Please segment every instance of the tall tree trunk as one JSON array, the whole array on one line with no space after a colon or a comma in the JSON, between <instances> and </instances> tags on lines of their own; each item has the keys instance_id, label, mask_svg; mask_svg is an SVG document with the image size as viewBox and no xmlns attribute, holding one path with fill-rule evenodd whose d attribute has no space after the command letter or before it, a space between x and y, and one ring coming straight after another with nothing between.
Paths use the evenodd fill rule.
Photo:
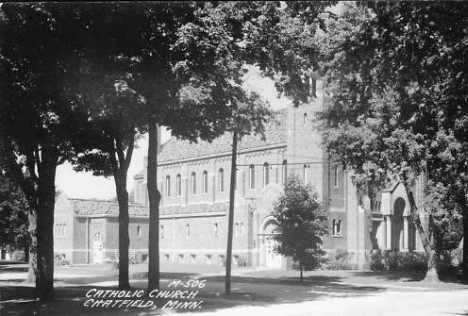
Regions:
<instances>
[{"instance_id":1,"label":"tall tree trunk","mask_svg":"<svg viewBox=\"0 0 468 316\"><path fill-rule=\"evenodd\" d=\"M30 206L28 217L28 228L30 241L29 245L29 249L28 272L26 280L27 283L35 284L36 280L37 268L37 217L36 210Z\"/></svg>"},{"instance_id":2,"label":"tall tree trunk","mask_svg":"<svg viewBox=\"0 0 468 316\"><path fill-rule=\"evenodd\" d=\"M301 262L300 265L300 283L303 283L303 266Z\"/></svg>"},{"instance_id":3,"label":"tall tree trunk","mask_svg":"<svg viewBox=\"0 0 468 316\"><path fill-rule=\"evenodd\" d=\"M439 265L438 262L439 260L437 251L434 250L436 249L431 249L428 254L428 269L426 273L426 275L424 279L425 282L431 282L431 283L439 281L438 270L437 270Z\"/></svg>"},{"instance_id":4,"label":"tall tree trunk","mask_svg":"<svg viewBox=\"0 0 468 316\"><path fill-rule=\"evenodd\" d=\"M436 254L435 247L435 243L431 240L429 232L430 230L429 228L430 224L423 228L423 226L417 206L414 197L413 193L408 187L405 182L404 184L405 188L408 198L410 206L410 212L413 218L413 222L418 232L423 246L428 257L428 269L424 281L433 282L437 282L439 279L438 275L439 261Z\"/></svg>"},{"instance_id":5,"label":"tall tree trunk","mask_svg":"<svg viewBox=\"0 0 468 316\"><path fill-rule=\"evenodd\" d=\"M159 248L159 208L161 197L157 187L157 161L158 139L158 128L156 123L150 119L149 128L148 160L147 175L147 187L148 193L150 218L149 219L149 235L148 252L149 256L148 263L148 291L155 289L159 289L160 275Z\"/></svg>"},{"instance_id":6,"label":"tall tree trunk","mask_svg":"<svg viewBox=\"0 0 468 316\"><path fill-rule=\"evenodd\" d=\"M126 186L127 176L127 172L121 168L114 176L116 186L117 196L119 207L119 286L118 284L119 289L126 289L130 288L129 277L129 230L128 232L129 223L128 194Z\"/></svg>"},{"instance_id":7,"label":"tall tree trunk","mask_svg":"<svg viewBox=\"0 0 468 316\"><path fill-rule=\"evenodd\" d=\"M463 208L463 241L462 258L462 262L461 266L463 274L463 278L468 281L468 207L466 204Z\"/></svg>"},{"instance_id":8,"label":"tall tree trunk","mask_svg":"<svg viewBox=\"0 0 468 316\"><path fill-rule=\"evenodd\" d=\"M129 205L128 207L129 200L127 188L127 171L132 157L134 146L134 133L130 135L126 135L126 143L121 135L117 136L114 140L115 146L111 155L111 161L116 187L117 196L119 207L119 286L118 284L119 289L130 289L129 276ZM125 155L125 143L128 144Z\"/></svg>"},{"instance_id":9,"label":"tall tree trunk","mask_svg":"<svg viewBox=\"0 0 468 316\"><path fill-rule=\"evenodd\" d=\"M38 180L38 198L37 221L37 264L36 287L36 298L42 301L49 301L54 299L54 290L53 286L54 276L54 244L53 237L54 217L55 195L55 177L58 158L55 147L51 144L42 146L41 156L41 160L38 164L39 179Z\"/></svg>"},{"instance_id":10,"label":"tall tree trunk","mask_svg":"<svg viewBox=\"0 0 468 316\"><path fill-rule=\"evenodd\" d=\"M232 254L233 233L234 213L235 191L236 181L237 149L238 137L237 132L233 132L232 156L231 161L231 167L230 190L229 204L228 233L227 247L226 260L226 265L225 288L225 293L230 295L231 287L231 276Z\"/></svg>"}]
</instances>

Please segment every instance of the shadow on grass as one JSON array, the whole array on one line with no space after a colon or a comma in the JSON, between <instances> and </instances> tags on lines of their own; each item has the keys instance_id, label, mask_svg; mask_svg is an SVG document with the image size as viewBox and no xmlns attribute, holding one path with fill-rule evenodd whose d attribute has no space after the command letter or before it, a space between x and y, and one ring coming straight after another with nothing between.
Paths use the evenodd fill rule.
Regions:
<instances>
[{"instance_id":1,"label":"shadow on grass","mask_svg":"<svg viewBox=\"0 0 468 316\"><path fill-rule=\"evenodd\" d=\"M4 273L21 272L27 272L28 270L28 266L23 264L16 264L14 265L0 265L0 273Z\"/></svg>"},{"instance_id":2,"label":"shadow on grass","mask_svg":"<svg viewBox=\"0 0 468 316\"><path fill-rule=\"evenodd\" d=\"M312 301L329 297L348 297L374 294L385 290L384 288L375 286L356 286L339 283L343 278L331 276L311 276L304 278L304 282L300 283L297 277L268 278L264 277L232 276L232 292L228 295L224 295L224 276L203 277L207 280L207 287L203 289L194 289L199 291L194 301L202 301L201 308L189 309L172 309L171 312L187 312L220 311L238 306L272 306L285 303L298 303L306 301ZM35 315L62 315L115 315L116 313L126 315L151 315L165 313L162 308L171 298L162 299L146 298L127 298L132 299L152 300L158 308L154 310L147 308L105 308L101 307L91 308L83 306L88 299L85 294L91 289L114 290L116 287L101 287L84 284L77 285L76 279L71 279L75 286L63 286L55 288L55 301L48 303L33 302L35 288L14 285L1 288L0 292L2 297L3 309L7 315ZM162 273L161 278L166 279L177 279L192 278L198 274L192 273ZM143 280L134 283L137 289L145 289ZM175 290L175 288L162 288L166 290ZM92 282L97 282L95 277ZM166 281L161 285L167 285ZM178 299L182 302L187 300Z\"/></svg>"},{"instance_id":3,"label":"shadow on grass","mask_svg":"<svg viewBox=\"0 0 468 316\"><path fill-rule=\"evenodd\" d=\"M383 279L389 281L415 282L419 282L423 281L426 275L426 271L362 271L358 272L353 272L353 275L357 276L366 277L375 277L379 279ZM461 276L458 272L440 272L439 275L439 280L445 283L468 284L468 280L463 280Z\"/></svg>"}]
</instances>

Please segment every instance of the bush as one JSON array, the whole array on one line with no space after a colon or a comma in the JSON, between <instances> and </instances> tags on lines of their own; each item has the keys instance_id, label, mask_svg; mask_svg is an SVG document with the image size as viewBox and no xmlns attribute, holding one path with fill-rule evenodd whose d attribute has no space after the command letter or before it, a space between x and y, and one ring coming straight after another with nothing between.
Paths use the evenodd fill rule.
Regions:
<instances>
[{"instance_id":1,"label":"bush","mask_svg":"<svg viewBox=\"0 0 468 316\"><path fill-rule=\"evenodd\" d=\"M428 259L426 253L398 253L397 260L397 270L405 271L409 271L426 272L427 268Z\"/></svg>"},{"instance_id":2,"label":"bush","mask_svg":"<svg viewBox=\"0 0 468 316\"><path fill-rule=\"evenodd\" d=\"M381 271L385 269L384 256L383 256L381 251L379 250L373 250L370 257L370 269L373 271Z\"/></svg>"},{"instance_id":3,"label":"bush","mask_svg":"<svg viewBox=\"0 0 468 316\"><path fill-rule=\"evenodd\" d=\"M427 270L427 261L428 259L426 253L419 253L415 252L407 253L392 251L385 251L381 254L379 250L371 255L371 270L381 270L385 269L393 271L413 271L422 272Z\"/></svg>"},{"instance_id":4,"label":"bush","mask_svg":"<svg viewBox=\"0 0 468 316\"><path fill-rule=\"evenodd\" d=\"M349 262L354 254L342 249L337 249L332 259L328 258L327 258L323 267L327 270L352 270L356 268L357 267Z\"/></svg>"}]
</instances>

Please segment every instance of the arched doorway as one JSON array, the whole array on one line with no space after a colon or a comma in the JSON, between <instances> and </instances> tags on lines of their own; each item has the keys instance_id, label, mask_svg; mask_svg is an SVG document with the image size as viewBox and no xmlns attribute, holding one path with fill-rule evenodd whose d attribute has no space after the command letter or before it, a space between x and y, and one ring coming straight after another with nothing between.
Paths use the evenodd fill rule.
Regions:
<instances>
[{"instance_id":1,"label":"arched doorway","mask_svg":"<svg viewBox=\"0 0 468 316\"><path fill-rule=\"evenodd\" d=\"M403 216L406 204L405 200L399 196L394 203L394 212L392 230L392 249L398 251L404 249L404 218Z\"/></svg>"},{"instance_id":2,"label":"arched doorway","mask_svg":"<svg viewBox=\"0 0 468 316\"><path fill-rule=\"evenodd\" d=\"M101 233L100 234L99 232L94 234L93 239L93 263L98 264L100 264L104 262L104 249L102 239L103 239Z\"/></svg>"},{"instance_id":3,"label":"arched doorway","mask_svg":"<svg viewBox=\"0 0 468 316\"><path fill-rule=\"evenodd\" d=\"M276 248L278 244L274 237L278 235L277 231L277 225L274 219L270 219L264 224L263 229L262 236L263 252L265 260L265 267L275 269L280 269L282 266L282 255L277 253Z\"/></svg>"}]
</instances>

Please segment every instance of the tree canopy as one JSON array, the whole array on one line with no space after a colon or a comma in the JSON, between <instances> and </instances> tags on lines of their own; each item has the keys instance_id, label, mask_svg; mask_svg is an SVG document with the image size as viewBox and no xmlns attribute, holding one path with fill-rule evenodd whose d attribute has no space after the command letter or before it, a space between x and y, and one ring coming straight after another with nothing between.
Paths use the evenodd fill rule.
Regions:
<instances>
[{"instance_id":1,"label":"tree canopy","mask_svg":"<svg viewBox=\"0 0 468 316\"><path fill-rule=\"evenodd\" d=\"M433 227L423 228L420 220L421 210L430 213L431 224L437 224L437 219L454 212L466 214L466 139L467 65L466 49L467 41L467 7L465 3L426 2L422 3L397 2L392 3L374 3L344 4L344 11L338 20L330 22L329 33L322 39L325 64L324 71L326 75L332 102L324 117L326 123L324 133L326 146L335 157L354 172L354 181L363 192L373 198L371 187L380 189L395 181L402 181L407 189L413 215L425 249L429 252L434 250ZM434 196L430 192L438 191L440 209L436 210L417 205L414 196L415 182L427 175L426 200Z\"/></svg>"}]
</instances>

